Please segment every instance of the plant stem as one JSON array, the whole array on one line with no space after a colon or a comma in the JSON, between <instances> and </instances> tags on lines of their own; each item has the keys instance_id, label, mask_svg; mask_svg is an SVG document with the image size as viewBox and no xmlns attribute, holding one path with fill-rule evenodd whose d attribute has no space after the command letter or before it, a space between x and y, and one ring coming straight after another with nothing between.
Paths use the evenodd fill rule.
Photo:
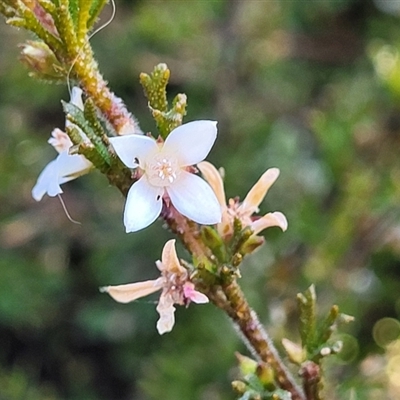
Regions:
<instances>
[{"instance_id":1,"label":"plant stem","mask_svg":"<svg viewBox=\"0 0 400 400\"><path fill-rule=\"evenodd\" d=\"M97 63L94 60L92 51L88 42L75 56L72 66L73 75L80 83L87 96L91 98L95 104L105 116L112 125L118 134L139 133L137 122L127 110L123 102L112 93L108 87L106 82L98 69Z\"/></svg>"},{"instance_id":2,"label":"plant stem","mask_svg":"<svg viewBox=\"0 0 400 400\"><path fill-rule=\"evenodd\" d=\"M215 305L225 311L239 329L244 338L246 343L255 354L259 357L261 361L268 363L274 371L278 385L292 394L292 400L305 400L306 398L303 392L296 382L291 374L284 364L277 351L271 339L260 322L256 313L250 307L240 287L235 279L221 286L222 293L213 293L211 299Z\"/></svg>"}]
</instances>

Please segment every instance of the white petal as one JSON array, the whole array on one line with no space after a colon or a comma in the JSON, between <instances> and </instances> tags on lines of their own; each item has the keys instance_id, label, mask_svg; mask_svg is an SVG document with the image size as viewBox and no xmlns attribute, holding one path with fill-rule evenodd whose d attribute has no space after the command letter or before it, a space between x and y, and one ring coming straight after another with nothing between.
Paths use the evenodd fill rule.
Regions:
<instances>
[{"instance_id":1,"label":"white petal","mask_svg":"<svg viewBox=\"0 0 400 400\"><path fill-rule=\"evenodd\" d=\"M57 164L56 159L47 164L47 165L40 174L36 183L32 190L32 196L36 201L40 201L46 193L50 196L55 196L63 192L61 188L58 176Z\"/></svg>"},{"instance_id":2,"label":"white petal","mask_svg":"<svg viewBox=\"0 0 400 400\"><path fill-rule=\"evenodd\" d=\"M287 230L288 224L286 217L280 212L272 212L274 213L269 213L251 223L251 228L256 235L263 230L267 228L276 226L281 228L283 232Z\"/></svg>"},{"instance_id":3,"label":"white petal","mask_svg":"<svg viewBox=\"0 0 400 400\"><path fill-rule=\"evenodd\" d=\"M174 325L175 321L174 312L175 314L175 308L173 305L173 303L169 297L162 294L158 305L156 309L160 316L160 318L157 323L157 329L160 335L171 331Z\"/></svg>"},{"instance_id":4,"label":"white petal","mask_svg":"<svg viewBox=\"0 0 400 400\"><path fill-rule=\"evenodd\" d=\"M113 299L121 303L127 303L148 295L155 292L160 289L161 289L162 285L159 280L149 280L147 281L139 282L128 284L113 286L108 286L100 288L100 291L108 293Z\"/></svg>"},{"instance_id":5,"label":"white petal","mask_svg":"<svg viewBox=\"0 0 400 400\"><path fill-rule=\"evenodd\" d=\"M82 98L83 90L76 86L72 88L71 95L71 103L76 106L83 111L84 109L83 100L82 102Z\"/></svg>"},{"instance_id":6,"label":"white petal","mask_svg":"<svg viewBox=\"0 0 400 400\"><path fill-rule=\"evenodd\" d=\"M137 231L146 227L156 220L159 215L160 215L162 207L162 197L164 189L159 187L155 187L149 184L145 175L133 184L128 193L124 213L124 222L127 233Z\"/></svg>"},{"instance_id":7,"label":"white petal","mask_svg":"<svg viewBox=\"0 0 400 400\"><path fill-rule=\"evenodd\" d=\"M197 164L197 166L200 171L205 179L210 185L214 191L220 203L221 207L226 207L226 198L225 194L223 181L221 175L214 165L207 161L204 161Z\"/></svg>"},{"instance_id":8,"label":"white petal","mask_svg":"<svg viewBox=\"0 0 400 400\"><path fill-rule=\"evenodd\" d=\"M170 186L166 188L172 203L177 210L183 215L192 220L200 224L209 225L219 223L221 220L221 207L211 187L203 180L199 177L195 175L182 170L177 180Z\"/></svg>"},{"instance_id":9,"label":"white petal","mask_svg":"<svg viewBox=\"0 0 400 400\"><path fill-rule=\"evenodd\" d=\"M198 291L195 290L195 285L191 282L186 282L183 288L184 292L184 296L185 298L190 300L195 303L200 304L208 303L209 301L208 297L202 293Z\"/></svg>"},{"instance_id":10,"label":"white petal","mask_svg":"<svg viewBox=\"0 0 400 400\"><path fill-rule=\"evenodd\" d=\"M88 172L92 167L92 163L86 159L81 155L69 155L67 151L64 151L59 154L57 158L49 163L44 169L39 176L36 184L32 190L32 195L35 200L38 201L42 200L43 195L47 193L51 198L63 192L60 185L76 178Z\"/></svg>"},{"instance_id":11,"label":"white petal","mask_svg":"<svg viewBox=\"0 0 400 400\"><path fill-rule=\"evenodd\" d=\"M172 273L182 274L186 274L186 269L181 266L176 252L175 245L176 239L172 239L165 243L162 253L162 262L156 264L161 271L166 270Z\"/></svg>"},{"instance_id":12,"label":"white petal","mask_svg":"<svg viewBox=\"0 0 400 400\"><path fill-rule=\"evenodd\" d=\"M197 304L204 304L209 302L209 300L207 296L200 292L196 291L194 291L190 299L193 302Z\"/></svg>"},{"instance_id":13,"label":"white petal","mask_svg":"<svg viewBox=\"0 0 400 400\"><path fill-rule=\"evenodd\" d=\"M134 134L135 135L128 135L109 138L110 143L112 144L116 153L123 163L129 168L136 168L138 164L135 159L141 160L146 158L149 153L153 152L158 150L158 146L155 140L148 137Z\"/></svg>"},{"instance_id":14,"label":"white petal","mask_svg":"<svg viewBox=\"0 0 400 400\"><path fill-rule=\"evenodd\" d=\"M200 120L187 123L176 128L170 133L165 141L163 150L171 154L175 154L179 161L181 166L187 166L192 165L204 160L210 151L216 139L217 134L216 121Z\"/></svg>"},{"instance_id":15,"label":"white petal","mask_svg":"<svg viewBox=\"0 0 400 400\"><path fill-rule=\"evenodd\" d=\"M74 105L83 111L84 109L82 98L83 91L78 87L73 87L71 92L71 96L70 103ZM86 138L86 136L82 130L79 127L72 123L67 119L66 120L66 127L76 127L83 138Z\"/></svg>"},{"instance_id":16,"label":"white petal","mask_svg":"<svg viewBox=\"0 0 400 400\"><path fill-rule=\"evenodd\" d=\"M89 161L82 155L77 154L73 155L69 155L67 151L63 151L65 152L60 153L56 160L57 166L58 174L60 178L71 178L67 180L70 180L76 178L88 172L93 166L91 162ZM64 181L59 183L65 183L65 179Z\"/></svg>"},{"instance_id":17,"label":"white petal","mask_svg":"<svg viewBox=\"0 0 400 400\"><path fill-rule=\"evenodd\" d=\"M258 212L258 207L261 202L264 198L269 189L279 176L279 168L270 168L265 172L251 189L248 193L246 197L240 207L239 206L240 211L245 212L249 215L253 214L254 212Z\"/></svg>"},{"instance_id":18,"label":"white petal","mask_svg":"<svg viewBox=\"0 0 400 400\"><path fill-rule=\"evenodd\" d=\"M59 128L56 128L52 130L51 136L48 140L48 143L54 147L58 153L60 153L64 151L68 151L71 146L73 146L73 144L71 140L67 134Z\"/></svg>"}]
</instances>

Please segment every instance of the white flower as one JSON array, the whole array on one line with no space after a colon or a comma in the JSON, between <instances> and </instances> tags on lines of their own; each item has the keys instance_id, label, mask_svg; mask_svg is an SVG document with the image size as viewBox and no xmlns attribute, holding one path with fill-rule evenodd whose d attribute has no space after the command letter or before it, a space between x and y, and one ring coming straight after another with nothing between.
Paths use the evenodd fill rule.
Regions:
<instances>
[{"instance_id":1,"label":"white flower","mask_svg":"<svg viewBox=\"0 0 400 400\"><path fill-rule=\"evenodd\" d=\"M109 286L100 288L100 291L108 293L115 300L121 303L127 303L150 294L159 290L162 290L158 304L156 309L160 316L160 318L157 323L157 330L161 334L171 331L175 321L174 315L175 309L174 304L184 305L188 306L192 302L200 304L209 302L207 296L195 290L193 282L189 282L188 271L180 265L175 248L175 240L169 240L164 246L162 254L162 260L155 262L161 273L161 277L155 280L151 280L116 286Z\"/></svg>"},{"instance_id":2,"label":"white flower","mask_svg":"<svg viewBox=\"0 0 400 400\"><path fill-rule=\"evenodd\" d=\"M221 222L221 210L217 199L212 189L203 179L187 171L188 167L201 161L207 156L216 138L217 133L216 122L203 120L205 121L195 121L179 126L170 133L163 144L147 136L132 135L110 138L115 151L125 165L130 168L138 168L142 175L138 181L133 184L128 193L124 214L124 222L127 232L134 232L146 227L156 220L162 211L163 197L169 199L174 207L184 216L200 224L215 224Z\"/></svg>"},{"instance_id":3,"label":"white flower","mask_svg":"<svg viewBox=\"0 0 400 400\"><path fill-rule=\"evenodd\" d=\"M52 136L48 141L56 150L59 154L56 159L50 162L43 170L39 176L36 184L32 190L32 196L36 201L40 201L46 193L50 196L53 197L63 192L60 185L76 178L88 172L92 167L92 163L83 156L78 154L74 155L69 155L69 149L73 144L66 133L57 128L52 131ZM82 91L79 87L73 87L71 97L71 103L83 110ZM86 139L84 133L78 128L83 138ZM67 119L66 126L72 125Z\"/></svg>"},{"instance_id":4,"label":"white flower","mask_svg":"<svg viewBox=\"0 0 400 400\"><path fill-rule=\"evenodd\" d=\"M214 190L219 201L222 212L222 220L218 227L218 231L223 238L230 238L233 233L233 224L235 218L239 219L244 227L250 227L255 235L268 227L277 226L286 231L288 224L286 218L281 212L272 212L258 218L251 216L259 211L259 206L266 195L269 189L279 176L279 169L275 168L271 168L267 170L250 190L242 203L235 199L230 199L226 205L226 200L223 182L220 173L211 163L205 161L198 164L198 168Z\"/></svg>"}]
</instances>

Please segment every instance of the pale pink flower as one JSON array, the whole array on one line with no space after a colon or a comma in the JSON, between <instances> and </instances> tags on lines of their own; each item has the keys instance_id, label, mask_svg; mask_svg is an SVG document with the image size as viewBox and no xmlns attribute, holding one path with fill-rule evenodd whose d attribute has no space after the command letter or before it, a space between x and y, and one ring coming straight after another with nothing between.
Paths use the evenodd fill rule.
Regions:
<instances>
[{"instance_id":1,"label":"pale pink flower","mask_svg":"<svg viewBox=\"0 0 400 400\"><path fill-rule=\"evenodd\" d=\"M138 173L142 175L139 180L133 184L128 193L124 213L124 222L127 232L133 232L145 228L157 219L162 209L163 198L169 199L174 207L183 215L197 223L207 225L219 223L221 219L221 210L217 199L212 189L204 180L188 171L189 167L203 160L209 152L216 138L217 133L216 122L210 121L193 121L177 127L169 134L164 143L160 143L152 138L145 136L133 135L110 138L116 153L125 165L130 168L138 168Z\"/></svg>"},{"instance_id":2,"label":"pale pink flower","mask_svg":"<svg viewBox=\"0 0 400 400\"><path fill-rule=\"evenodd\" d=\"M32 196L36 201L40 201L46 193L50 196L53 197L63 192L60 185L87 173L92 167L92 163L86 159L83 155L69 155L69 148L74 145L67 134L57 128L52 131L52 136L48 141L55 149L59 154L56 159L47 164L39 176L37 182L32 190ZM79 87L73 87L71 97L71 103L83 110L82 91ZM87 139L83 132L77 128L81 134L83 139ZM67 119L66 126L72 125Z\"/></svg>"},{"instance_id":3,"label":"pale pink flower","mask_svg":"<svg viewBox=\"0 0 400 400\"><path fill-rule=\"evenodd\" d=\"M200 304L209 302L207 296L195 290L194 284L190 282L188 272L185 268L181 266L175 250L175 240L169 240L165 245L163 249L161 261L157 260L156 264L162 275L158 279L115 286L107 286L100 289L103 292L107 292L115 300L121 303L127 303L148 295L159 290L162 291L158 304L156 308L160 318L157 323L157 330L161 334L171 331L173 327L175 320L174 314L175 310L174 304L189 306L191 301Z\"/></svg>"},{"instance_id":4,"label":"pale pink flower","mask_svg":"<svg viewBox=\"0 0 400 400\"><path fill-rule=\"evenodd\" d=\"M204 161L197 165L203 176L208 182L215 192L221 207L222 217L222 221L217 225L218 231L222 237L230 237L233 233L233 223L235 218L239 219L244 227L250 227L255 235L269 227L276 226L280 227L284 232L287 228L288 224L285 216L280 212L272 212L258 218L252 216L259 211L259 206L266 195L269 189L279 176L279 169L275 168L271 168L267 170L250 190L242 203L235 199L229 199L228 204L226 200L223 181L220 173L211 163Z\"/></svg>"}]
</instances>

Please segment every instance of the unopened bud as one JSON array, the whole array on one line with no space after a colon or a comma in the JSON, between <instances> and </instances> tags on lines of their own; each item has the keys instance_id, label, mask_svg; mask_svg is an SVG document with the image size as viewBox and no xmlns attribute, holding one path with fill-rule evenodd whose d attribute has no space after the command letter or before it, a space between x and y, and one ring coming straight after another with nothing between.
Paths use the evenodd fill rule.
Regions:
<instances>
[{"instance_id":1,"label":"unopened bud","mask_svg":"<svg viewBox=\"0 0 400 400\"><path fill-rule=\"evenodd\" d=\"M247 389L247 385L243 382L238 380L236 380L232 382L232 387L235 392L239 394L243 394L245 393Z\"/></svg>"},{"instance_id":2,"label":"unopened bud","mask_svg":"<svg viewBox=\"0 0 400 400\"><path fill-rule=\"evenodd\" d=\"M320 355L324 357L330 355L331 353L331 349L328 347L323 347L320 351Z\"/></svg>"},{"instance_id":3,"label":"unopened bud","mask_svg":"<svg viewBox=\"0 0 400 400\"><path fill-rule=\"evenodd\" d=\"M282 344L290 360L291 361L296 364L299 365L305 360L306 356L305 351L302 347L286 338L282 338Z\"/></svg>"},{"instance_id":4,"label":"unopened bud","mask_svg":"<svg viewBox=\"0 0 400 400\"><path fill-rule=\"evenodd\" d=\"M253 252L262 245L265 241L264 237L253 235L252 234L243 244L240 249L241 254L249 254Z\"/></svg>"},{"instance_id":5,"label":"unopened bud","mask_svg":"<svg viewBox=\"0 0 400 400\"><path fill-rule=\"evenodd\" d=\"M49 80L58 80L63 78L62 67L51 50L44 42L34 41L27 41L25 44L21 45L21 61L31 69L31 75L32 75L38 78Z\"/></svg>"},{"instance_id":6,"label":"unopened bud","mask_svg":"<svg viewBox=\"0 0 400 400\"><path fill-rule=\"evenodd\" d=\"M211 250L220 262L225 262L227 258L226 250L225 245L221 237L217 231L211 227L207 226L203 226L201 230L201 237L204 244L211 249Z\"/></svg>"},{"instance_id":7,"label":"unopened bud","mask_svg":"<svg viewBox=\"0 0 400 400\"><path fill-rule=\"evenodd\" d=\"M263 385L265 388L272 389L274 385L275 377L274 371L273 370L268 364L264 363L259 363L257 367L256 374L260 381Z\"/></svg>"},{"instance_id":8,"label":"unopened bud","mask_svg":"<svg viewBox=\"0 0 400 400\"><path fill-rule=\"evenodd\" d=\"M239 363L240 370L243 376L245 376L249 374L253 374L256 372L258 364L255 360L252 359L237 352L236 351L235 355Z\"/></svg>"}]
</instances>

